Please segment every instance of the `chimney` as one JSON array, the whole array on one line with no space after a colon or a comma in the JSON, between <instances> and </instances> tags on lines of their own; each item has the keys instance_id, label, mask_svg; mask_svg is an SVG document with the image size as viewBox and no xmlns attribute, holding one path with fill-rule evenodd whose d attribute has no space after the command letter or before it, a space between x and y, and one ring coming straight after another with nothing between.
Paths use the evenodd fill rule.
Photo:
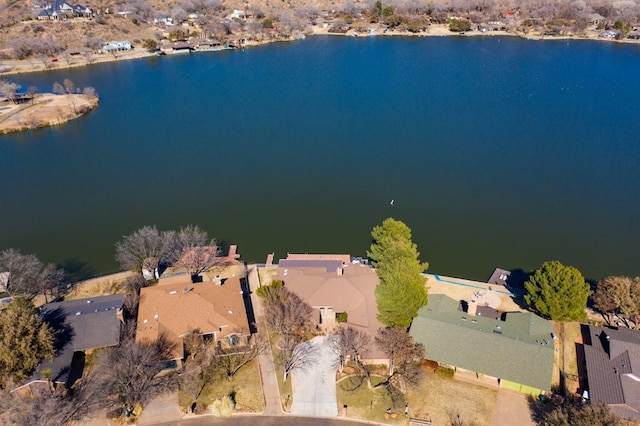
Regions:
<instances>
[{"instance_id":1,"label":"chimney","mask_svg":"<svg viewBox=\"0 0 640 426\"><path fill-rule=\"evenodd\" d=\"M468 304L467 310L467 314L470 316L475 316L477 311L477 303L475 300L471 300Z\"/></svg>"},{"instance_id":2,"label":"chimney","mask_svg":"<svg viewBox=\"0 0 640 426\"><path fill-rule=\"evenodd\" d=\"M214 280L217 285L222 285L222 283L220 275L215 275Z\"/></svg>"},{"instance_id":3,"label":"chimney","mask_svg":"<svg viewBox=\"0 0 640 426\"><path fill-rule=\"evenodd\" d=\"M338 276L342 276L344 271L343 267L338 267L336 271Z\"/></svg>"}]
</instances>

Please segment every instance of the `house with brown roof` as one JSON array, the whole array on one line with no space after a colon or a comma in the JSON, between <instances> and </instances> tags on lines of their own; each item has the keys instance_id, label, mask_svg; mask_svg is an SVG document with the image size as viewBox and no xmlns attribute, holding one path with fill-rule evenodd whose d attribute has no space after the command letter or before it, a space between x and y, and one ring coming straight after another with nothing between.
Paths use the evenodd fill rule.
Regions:
<instances>
[{"instance_id":1,"label":"house with brown roof","mask_svg":"<svg viewBox=\"0 0 640 426\"><path fill-rule=\"evenodd\" d=\"M371 336L372 343L368 349L366 362L380 364L389 362L386 356L372 342L379 328L384 327L377 318L378 313L375 297L375 288L380 281L374 269L362 264L344 262L351 257L347 255L289 255L288 259L280 260L276 278L282 280L285 287L295 293L314 309L314 320L320 329L327 333L331 333L341 326L349 326L364 331Z\"/></svg>"},{"instance_id":2,"label":"house with brown roof","mask_svg":"<svg viewBox=\"0 0 640 426\"><path fill-rule=\"evenodd\" d=\"M195 330L202 336L204 341L222 342L226 340L229 345L233 346L250 334L249 322L245 305L245 295L240 278L242 274L227 272L240 269L239 265L235 268L230 268L220 275L203 274L202 282L193 283L189 274L181 274L160 279L157 286L142 288L138 314L136 341L153 341L163 335L176 345L171 359L180 362L184 357L184 336Z\"/></svg>"},{"instance_id":3,"label":"house with brown roof","mask_svg":"<svg viewBox=\"0 0 640 426\"><path fill-rule=\"evenodd\" d=\"M588 333L585 337L584 347L585 361L587 373L589 398L592 402L606 404L612 412L621 417L636 422L640 421L640 331L623 328L611 329L602 327L588 326Z\"/></svg>"}]
</instances>

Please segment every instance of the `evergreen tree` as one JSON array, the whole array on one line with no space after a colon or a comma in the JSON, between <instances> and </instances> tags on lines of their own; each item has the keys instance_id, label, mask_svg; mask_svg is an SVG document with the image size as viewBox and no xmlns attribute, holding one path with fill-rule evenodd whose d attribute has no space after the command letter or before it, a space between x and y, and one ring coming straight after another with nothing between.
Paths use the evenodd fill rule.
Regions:
<instances>
[{"instance_id":1,"label":"evergreen tree","mask_svg":"<svg viewBox=\"0 0 640 426\"><path fill-rule=\"evenodd\" d=\"M51 329L41 320L36 309L28 300L17 298L0 314L0 372L3 378L10 376L18 380L22 380L30 374L42 360L51 358L54 353L54 338Z\"/></svg>"},{"instance_id":2,"label":"evergreen tree","mask_svg":"<svg viewBox=\"0 0 640 426\"><path fill-rule=\"evenodd\" d=\"M412 320L417 314L418 309L427 304L428 296L425 284L426 278L420 274L427 268L428 264L420 262L417 247L412 241L410 228L405 224L392 218L388 218L379 226L374 227L372 231L373 242L367 255L372 261L380 280L379 284L376 289L376 298L378 309L378 318L385 326L408 328Z\"/></svg>"},{"instance_id":3,"label":"evergreen tree","mask_svg":"<svg viewBox=\"0 0 640 426\"><path fill-rule=\"evenodd\" d=\"M582 320L586 319L585 308L591 292L590 287L580 272L574 267L564 265L558 261L548 261L533 273L525 284L526 294L524 299L530 309L545 317L555 321L565 321Z\"/></svg>"}]
</instances>

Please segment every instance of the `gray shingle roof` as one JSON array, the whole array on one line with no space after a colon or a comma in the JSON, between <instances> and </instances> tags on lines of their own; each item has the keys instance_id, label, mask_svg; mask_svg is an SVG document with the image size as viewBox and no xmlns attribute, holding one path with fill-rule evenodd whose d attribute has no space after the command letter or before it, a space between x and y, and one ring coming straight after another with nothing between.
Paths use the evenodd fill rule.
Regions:
<instances>
[{"instance_id":1,"label":"gray shingle roof","mask_svg":"<svg viewBox=\"0 0 640 426\"><path fill-rule=\"evenodd\" d=\"M592 401L609 405L613 412L622 417L636 421L640 420L640 332L627 329L608 329L601 327L589 326L589 332L590 342L585 342L584 349L590 397Z\"/></svg>"},{"instance_id":2,"label":"gray shingle roof","mask_svg":"<svg viewBox=\"0 0 640 426\"><path fill-rule=\"evenodd\" d=\"M52 373L52 380L66 383L71 369L74 352L97 348L115 346L119 343L120 333L120 320L117 314L122 307L125 298L125 294L120 294L92 298L50 303L42 306L39 313L52 327L56 333L56 357L52 360L41 364L32 378L32 380L42 379L42 371L49 369Z\"/></svg>"},{"instance_id":3,"label":"gray shingle roof","mask_svg":"<svg viewBox=\"0 0 640 426\"><path fill-rule=\"evenodd\" d=\"M416 342L422 343L425 347L428 359L529 386L541 390L550 390L553 365L554 346L551 337L552 327L551 323L533 314L516 312L508 313L504 321L478 316L471 316L457 310L458 302L444 295L433 294L429 298L429 304L421 309L412 324L410 332Z\"/></svg>"}]
</instances>

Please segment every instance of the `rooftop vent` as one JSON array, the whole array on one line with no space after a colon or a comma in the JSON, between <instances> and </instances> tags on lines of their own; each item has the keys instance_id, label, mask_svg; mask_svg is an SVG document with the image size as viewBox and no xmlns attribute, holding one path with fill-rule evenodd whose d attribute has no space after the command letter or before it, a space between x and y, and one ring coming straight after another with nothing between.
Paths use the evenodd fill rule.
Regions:
<instances>
[{"instance_id":1,"label":"rooftop vent","mask_svg":"<svg viewBox=\"0 0 640 426\"><path fill-rule=\"evenodd\" d=\"M87 302L85 303L89 304L93 302L92 300L87 300Z\"/></svg>"},{"instance_id":2,"label":"rooftop vent","mask_svg":"<svg viewBox=\"0 0 640 426\"><path fill-rule=\"evenodd\" d=\"M170 291L169 294L177 294L177 291L173 290L174 291Z\"/></svg>"},{"instance_id":3,"label":"rooftop vent","mask_svg":"<svg viewBox=\"0 0 640 426\"><path fill-rule=\"evenodd\" d=\"M229 314L233 314L233 311L231 310L228 311Z\"/></svg>"},{"instance_id":4,"label":"rooftop vent","mask_svg":"<svg viewBox=\"0 0 640 426\"><path fill-rule=\"evenodd\" d=\"M82 313L83 312L79 311L74 314L77 316L78 316L82 314Z\"/></svg>"}]
</instances>

